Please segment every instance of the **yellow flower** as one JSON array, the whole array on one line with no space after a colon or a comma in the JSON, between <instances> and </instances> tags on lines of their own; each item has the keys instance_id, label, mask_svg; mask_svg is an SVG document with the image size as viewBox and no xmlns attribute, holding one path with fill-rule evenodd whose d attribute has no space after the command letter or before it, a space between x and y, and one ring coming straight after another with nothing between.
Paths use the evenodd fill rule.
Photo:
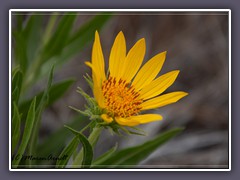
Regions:
<instances>
[{"instance_id":1,"label":"yellow flower","mask_svg":"<svg viewBox=\"0 0 240 180\"><path fill-rule=\"evenodd\" d=\"M163 52L156 55L140 68L141 65L144 58L146 48L145 45L145 39L143 38L136 42L136 43L126 55L126 45L124 35L121 31L117 36L112 47L109 59L109 73L105 75L105 63L98 32L96 30L95 35L95 39L92 51L92 62L85 62L92 69L93 87L93 94L100 108L103 109L103 113L101 117L105 122L110 123L114 121L123 126L134 126L151 122L153 121L162 120L162 116L158 114L149 114L139 115L141 111L157 108L176 102L188 94L188 93L180 91L168 93L160 96L167 88L173 84L179 73L179 70L175 70L167 73L157 78L156 77L161 69L166 57L166 52Z\"/></svg>"}]
</instances>

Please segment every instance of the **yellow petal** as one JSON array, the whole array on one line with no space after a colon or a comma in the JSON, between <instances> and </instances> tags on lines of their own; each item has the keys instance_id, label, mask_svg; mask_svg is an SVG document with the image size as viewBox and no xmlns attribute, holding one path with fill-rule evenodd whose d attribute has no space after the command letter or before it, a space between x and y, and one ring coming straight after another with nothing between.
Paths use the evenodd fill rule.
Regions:
<instances>
[{"instance_id":1,"label":"yellow petal","mask_svg":"<svg viewBox=\"0 0 240 180\"><path fill-rule=\"evenodd\" d=\"M125 118L119 117L115 117L116 122L121 125L126 126L135 126L139 125L139 122L135 120L129 120Z\"/></svg>"},{"instance_id":2,"label":"yellow petal","mask_svg":"<svg viewBox=\"0 0 240 180\"><path fill-rule=\"evenodd\" d=\"M140 98L142 98L144 100L149 99L158 95L165 91L169 86L171 86L177 77L179 73L179 70L175 70L165 74L156 79L149 84L140 91Z\"/></svg>"},{"instance_id":3,"label":"yellow petal","mask_svg":"<svg viewBox=\"0 0 240 180\"><path fill-rule=\"evenodd\" d=\"M136 76L132 84L133 84L136 90L139 90L150 83L157 75L160 71L165 60L166 56L166 51L161 53L160 53L155 56L148 61L140 70Z\"/></svg>"},{"instance_id":4,"label":"yellow petal","mask_svg":"<svg viewBox=\"0 0 240 180\"><path fill-rule=\"evenodd\" d=\"M145 39L143 38L142 38L132 47L128 53L126 58L125 61L123 69L123 79L127 81L128 82L130 82L135 75L139 69L142 63L145 53L146 47L145 43Z\"/></svg>"},{"instance_id":5,"label":"yellow petal","mask_svg":"<svg viewBox=\"0 0 240 180\"><path fill-rule=\"evenodd\" d=\"M113 121L113 120L114 119L106 114L102 114L101 117L105 122L110 123Z\"/></svg>"},{"instance_id":6,"label":"yellow petal","mask_svg":"<svg viewBox=\"0 0 240 180\"><path fill-rule=\"evenodd\" d=\"M99 72L95 70L97 69L91 64L93 63L87 62L84 63L92 69L92 73L93 83L96 87L96 85L99 86L100 86L101 82L99 78Z\"/></svg>"},{"instance_id":7,"label":"yellow petal","mask_svg":"<svg viewBox=\"0 0 240 180\"><path fill-rule=\"evenodd\" d=\"M101 46L99 35L97 31L95 33L95 40L93 45L92 54L92 65L96 68L96 72L100 73L98 78L102 81L106 79L105 72L105 68L104 59Z\"/></svg>"},{"instance_id":8,"label":"yellow petal","mask_svg":"<svg viewBox=\"0 0 240 180\"><path fill-rule=\"evenodd\" d=\"M162 120L162 116L158 114L146 114L142 115L132 116L128 118L126 118L130 121L137 121L141 124L149 123L150 122Z\"/></svg>"},{"instance_id":9,"label":"yellow petal","mask_svg":"<svg viewBox=\"0 0 240 180\"><path fill-rule=\"evenodd\" d=\"M166 94L160 96L144 102L142 104L142 110L145 110L157 108L170 104L171 104L176 102L185 96L189 94L188 93L179 91L180 92L174 92Z\"/></svg>"},{"instance_id":10,"label":"yellow petal","mask_svg":"<svg viewBox=\"0 0 240 180\"><path fill-rule=\"evenodd\" d=\"M89 62L86 62L84 63L92 69L93 86L93 94L96 99L97 102L100 107L103 108L105 107L104 99L101 86L102 81L100 80L99 76L99 72L95 70L97 69Z\"/></svg>"},{"instance_id":11,"label":"yellow petal","mask_svg":"<svg viewBox=\"0 0 240 180\"><path fill-rule=\"evenodd\" d=\"M126 44L124 35L121 30L117 36L112 47L109 60L109 65L110 75L113 77L119 78L122 77L121 71L122 72L120 68L124 61L126 54Z\"/></svg>"},{"instance_id":12,"label":"yellow petal","mask_svg":"<svg viewBox=\"0 0 240 180\"><path fill-rule=\"evenodd\" d=\"M95 97L98 104L101 108L105 108L105 104L104 97L102 91L102 89L98 86L93 86L93 91L94 97Z\"/></svg>"}]
</instances>

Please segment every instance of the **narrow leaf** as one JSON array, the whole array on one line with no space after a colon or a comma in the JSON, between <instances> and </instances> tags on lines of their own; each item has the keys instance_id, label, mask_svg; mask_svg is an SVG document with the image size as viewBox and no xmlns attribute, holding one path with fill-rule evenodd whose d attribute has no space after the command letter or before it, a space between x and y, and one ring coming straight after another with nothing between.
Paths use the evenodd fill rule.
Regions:
<instances>
[{"instance_id":1,"label":"narrow leaf","mask_svg":"<svg viewBox=\"0 0 240 180\"><path fill-rule=\"evenodd\" d=\"M175 136L183 130L182 128L177 128L170 130L162 134L161 134L152 140L137 146L125 149L122 150L117 152L108 159L103 162L101 164L106 166L100 166L102 169L102 167L106 168L108 167L115 168L132 167L132 166L137 164L148 156L155 150L160 146ZM98 167L96 166L95 166L96 168Z\"/></svg>"},{"instance_id":2,"label":"narrow leaf","mask_svg":"<svg viewBox=\"0 0 240 180\"><path fill-rule=\"evenodd\" d=\"M15 101L18 105L18 102L21 90L22 84L23 76L22 72L18 69L18 71L17 69L13 75L12 80L12 101Z\"/></svg>"},{"instance_id":3,"label":"narrow leaf","mask_svg":"<svg viewBox=\"0 0 240 180\"><path fill-rule=\"evenodd\" d=\"M105 153L96 159L93 163L93 165L101 165L102 163L103 162L110 158L117 149L118 148L118 144L117 144Z\"/></svg>"},{"instance_id":4,"label":"narrow leaf","mask_svg":"<svg viewBox=\"0 0 240 180\"><path fill-rule=\"evenodd\" d=\"M69 127L65 125L66 129L67 128L74 134L78 137L82 144L83 148L83 155L82 166L83 168L87 168L90 167L93 157L93 150L91 145L86 137L79 132L76 131L70 127Z\"/></svg>"},{"instance_id":5,"label":"narrow leaf","mask_svg":"<svg viewBox=\"0 0 240 180\"><path fill-rule=\"evenodd\" d=\"M12 153L14 153L14 151L18 143L20 136L20 127L21 117L19 113L18 108L15 102L13 102L13 110L12 125Z\"/></svg>"},{"instance_id":6,"label":"narrow leaf","mask_svg":"<svg viewBox=\"0 0 240 180\"><path fill-rule=\"evenodd\" d=\"M48 101L46 105L47 107L51 105L52 104L66 93L66 92L75 81L76 80L70 79L68 79L55 84L51 86L50 90L49 91L49 97ZM20 109L23 114L26 114L26 111L29 107L32 100L32 98L25 101L20 104ZM37 98L36 103L37 107L38 106L43 96L44 92L43 90L36 95Z\"/></svg>"},{"instance_id":7,"label":"narrow leaf","mask_svg":"<svg viewBox=\"0 0 240 180\"><path fill-rule=\"evenodd\" d=\"M21 89L23 76L22 71L21 73L20 69L19 69L15 70L15 71L12 78L12 90L14 90L17 86L20 90Z\"/></svg>"},{"instance_id":8,"label":"narrow leaf","mask_svg":"<svg viewBox=\"0 0 240 180\"><path fill-rule=\"evenodd\" d=\"M71 35L70 32L71 28L73 24L73 15L67 15L71 17L67 17L65 14L61 19L59 25L55 28L60 30L58 34L56 31L47 44L43 50L41 59L41 63L45 63L44 64L43 68L39 69L38 75L38 79L46 75L46 73L53 62L57 62L57 66L61 65L67 61L72 59L77 53L80 53L83 48L87 46L87 43L91 42L93 40L95 31L98 30L100 31L102 28L110 18L111 17L110 13L106 14L102 14L94 17L92 19L85 23L73 33ZM68 21L68 23L64 23L63 21ZM67 31L66 33L63 31ZM57 35L59 34L63 34L61 35Z\"/></svg>"},{"instance_id":9,"label":"narrow leaf","mask_svg":"<svg viewBox=\"0 0 240 180\"><path fill-rule=\"evenodd\" d=\"M14 45L14 61L17 66L18 64L20 68L23 73L23 75L26 71L28 66L27 53L27 43L25 38L24 38L22 33L17 31L13 31L13 38L14 42L13 47Z\"/></svg>"},{"instance_id":10,"label":"narrow leaf","mask_svg":"<svg viewBox=\"0 0 240 180\"><path fill-rule=\"evenodd\" d=\"M38 155L42 157L45 157L54 152L57 154L59 154L64 147L69 138L70 134L69 130L68 130L64 127L63 127L54 132L46 138L44 139L42 143L38 145L37 152ZM76 127L74 128L77 129L81 130L81 128L86 126L89 121L86 116L78 115L78 116L72 119L68 125L68 126L72 127Z\"/></svg>"},{"instance_id":11,"label":"narrow leaf","mask_svg":"<svg viewBox=\"0 0 240 180\"><path fill-rule=\"evenodd\" d=\"M88 138L88 140L90 143L92 147L92 148L96 146L95 145L97 142L102 130L102 127L96 127L96 125L94 126L92 126L92 131ZM77 155L73 162L73 165L77 167L81 167L79 166L83 160L84 156L83 155L83 150L81 150ZM92 121L89 125L91 126L92 122L93 124L96 122Z\"/></svg>"},{"instance_id":12,"label":"narrow leaf","mask_svg":"<svg viewBox=\"0 0 240 180\"><path fill-rule=\"evenodd\" d=\"M53 57L51 61L56 61L59 63L56 65L60 65L62 64L66 61L70 59L75 55L80 52L85 46L86 48L87 43L91 42L93 40L95 31L98 30L99 32L109 19L110 19L111 15L107 14L102 14L94 17L82 26L71 35L69 35L68 41L67 41L63 50L60 56Z\"/></svg>"},{"instance_id":13,"label":"narrow leaf","mask_svg":"<svg viewBox=\"0 0 240 180\"><path fill-rule=\"evenodd\" d=\"M53 65L49 75L48 82L46 89L36 109L36 122L33 127L33 133L31 137L29 145L28 154L33 155L35 154L32 154L36 152L36 148L38 141L38 136L40 125L41 119L41 115L48 102L49 97L49 93L51 86L53 78L53 75L54 67ZM28 164L30 165L34 162L32 161L28 161Z\"/></svg>"},{"instance_id":14,"label":"narrow leaf","mask_svg":"<svg viewBox=\"0 0 240 180\"><path fill-rule=\"evenodd\" d=\"M68 41L68 44L70 44L74 42L76 42L83 38L95 33L96 29L97 30L99 31L108 20L110 19L111 15L110 13L106 14L102 13L94 17L89 21L86 23L74 33Z\"/></svg>"},{"instance_id":15,"label":"narrow leaf","mask_svg":"<svg viewBox=\"0 0 240 180\"><path fill-rule=\"evenodd\" d=\"M13 101L17 103L18 103L20 92L18 87L17 87L13 90L12 95L12 101Z\"/></svg>"},{"instance_id":16,"label":"narrow leaf","mask_svg":"<svg viewBox=\"0 0 240 180\"><path fill-rule=\"evenodd\" d=\"M62 152L59 157L60 157L60 160L57 160L56 165L57 168L64 168L67 164L70 158L77 147L79 143L79 141L78 136L75 136L75 138L73 138L71 142L66 146ZM61 159L62 158L64 159Z\"/></svg>"},{"instance_id":17,"label":"narrow leaf","mask_svg":"<svg viewBox=\"0 0 240 180\"><path fill-rule=\"evenodd\" d=\"M21 143L17 153L17 155L21 156L23 155L31 137L33 128L35 121L36 111L35 113L36 98L34 98L34 100L32 102L28 112L28 116L27 117L25 126ZM14 168L17 168L18 165L21 159L22 158L18 158L13 161Z\"/></svg>"},{"instance_id":18,"label":"narrow leaf","mask_svg":"<svg viewBox=\"0 0 240 180\"><path fill-rule=\"evenodd\" d=\"M29 65L35 60L36 54L41 42L42 34L42 28L43 16L41 15L31 15L28 20L27 23L27 24L22 33L24 38L26 41L26 52L27 56L28 64Z\"/></svg>"},{"instance_id":19,"label":"narrow leaf","mask_svg":"<svg viewBox=\"0 0 240 180\"><path fill-rule=\"evenodd\" d=\"M73 23L75 19L76 15L72 14L70 15L63 15L56 29L56 31L48 42L44 49L43 54L43 62L45 62L50 58L53 56L59 55L64 47L67 41L69 34L72 29Z\"/></svg>"}]
</instances>

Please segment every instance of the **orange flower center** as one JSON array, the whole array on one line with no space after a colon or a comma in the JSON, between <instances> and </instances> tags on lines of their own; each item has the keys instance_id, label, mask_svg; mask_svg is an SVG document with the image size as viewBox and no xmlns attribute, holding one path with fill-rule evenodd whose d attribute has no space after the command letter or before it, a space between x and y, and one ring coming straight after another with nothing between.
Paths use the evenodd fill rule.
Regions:
<instances>
[{"instance_id":1,"label":"orange flower center","mask_svg":"<svg viewBox=\"0 0 240 180\"><path fill-rule=\"evenodd\" d=\"M139 98L139 92L136 92L133 86L132 86L124 80L121 79L117 81L116 78L110 76L107 80L104 81L102 87L104 99L105 101L106 109L108 112L109 116L126 117L132 116L132 115L136 114L142 109L141 104L143 100Z\"/></svg>"}]
</instances>

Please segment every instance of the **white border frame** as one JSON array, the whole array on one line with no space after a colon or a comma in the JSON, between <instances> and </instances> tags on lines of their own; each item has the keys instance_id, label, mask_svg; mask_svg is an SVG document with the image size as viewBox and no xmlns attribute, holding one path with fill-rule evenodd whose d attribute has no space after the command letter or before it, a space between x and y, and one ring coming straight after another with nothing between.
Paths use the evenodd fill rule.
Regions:
<instances>
[{"instance_id":1,"label":"white border frame","mask_svg":"<svg viewBox=\"0 0 240 180\"><path fill-rule=\"evenodd\" d=\"M9 170L12 171L231 171L231 10L229 9L10 9L9 12ZM229 84L229 135L228 133L229 139L229 158L228 156L229 162L229 167L228 169L222 168L224 169L13 169L11 166L11 110L11 70L12 72L11 63L12 56L11 51L12 47L11 40L11 34L12 12L33 12L31 11L38 12L93 12L195 12L193 11L202 12L228 12L229 28Z\"/></svg>"}]
</instances>

